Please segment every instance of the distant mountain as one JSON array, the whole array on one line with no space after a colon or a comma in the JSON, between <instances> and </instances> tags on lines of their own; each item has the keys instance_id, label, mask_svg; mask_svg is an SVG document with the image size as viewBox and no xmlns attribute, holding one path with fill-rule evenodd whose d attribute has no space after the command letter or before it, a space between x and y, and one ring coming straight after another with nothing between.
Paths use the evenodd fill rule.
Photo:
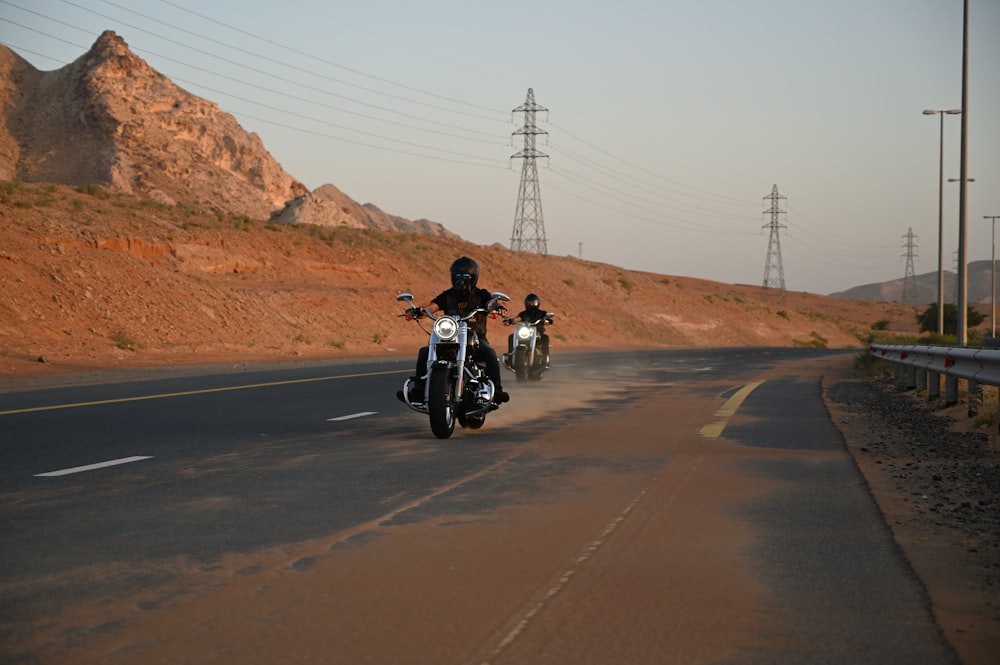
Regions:
<instances>
[{"instance_id":1,"label":"distant mountain","mask_svg":"<svg viewBox=\"0 0 1000 665\"><path fill-rule=\"evenodd\" d=\"M840 292L829 294L834 297L891 302L901 302L904 284L903 277L895 280L858 286ZM989 260L981 260L968 263L967 300L970 305L980 304L989 307L991 300L991 269ZM938 273L937 270L915 276L917 303L921 305L936 303L938 299ZM957 274L944 270L944 303L957 303ZM1000 261L998 261L997 273L996 277L1000 277Z\"/></svg>"},{"instance_id":2,"label":"distant mountain","mask_svg":"<svg viewBox=\"0 0 1000 665\"><path fill-rule=\"evenodd\" d=\"M220 110L216 104L186 92L133 53L123 39L112 31L105 31L84 55L60 69L43 73L5 46L0 45L0 100L5 112L0 115L0 180L73 185L98 184L117 192L133 194L169 205L289 222L399 230L433 235L456 236L439 224L425 220L415 222L383 212L371 204L359 205L330 184L312 191L285 171L267 150L257 134L245 131L233 116Z\"/></svg>"}]
</instances>

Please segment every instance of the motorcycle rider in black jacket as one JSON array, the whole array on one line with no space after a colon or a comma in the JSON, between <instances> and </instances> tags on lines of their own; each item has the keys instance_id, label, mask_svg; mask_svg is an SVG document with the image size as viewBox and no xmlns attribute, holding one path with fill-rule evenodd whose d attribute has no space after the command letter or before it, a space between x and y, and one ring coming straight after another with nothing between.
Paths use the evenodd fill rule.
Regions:
<instances>
[{"instance_id":1,"label":"motorcycle rider in black jacket","mask_svg":"<svg viewBox=\"0 0 1000 665\"><path fill-rule=\"evenodd\" d=\"M433 299L429 308L433 312L442 311L446 314L461 316L472 309L485 306L491 299L490 291L478 287L479 269L477 262L470 258L464 256L455 260L450 266L451 288L444 291ZM470 322L470 326L475 332L479 341L474 358L485 365L487 374L495 388L493 402L499 404L509 401L509 395L502 388L499 364L496 353L487 340L487 323L489 314L481 311ZM426 345L419 350L414 379L411 385L411 402L422 402L424 393L424 378L427 368L429 349ZM494 309L502 316L508 316L508 311L502 304ZM401 401L405 401L401 390L396 395Z\"/></svg>"},{"instance_id":2,"label":"motorcycle rider in black jacket","mask_svg":"<svg viewBox=\"0 0 1000 665\"><path fill-rule=\"evenodd\" d=\"M525 298L525 309L516 315L515 319L529 323L535 323L539 339L540 350L545 360L545 367L549 368L549 338L545 331L545 323L552 323L551 314L540 308L540 297L534 293L529 293ZM508 354L513 351L514 336L512 332L508 337Z\"/></svg>"}]
</instances>

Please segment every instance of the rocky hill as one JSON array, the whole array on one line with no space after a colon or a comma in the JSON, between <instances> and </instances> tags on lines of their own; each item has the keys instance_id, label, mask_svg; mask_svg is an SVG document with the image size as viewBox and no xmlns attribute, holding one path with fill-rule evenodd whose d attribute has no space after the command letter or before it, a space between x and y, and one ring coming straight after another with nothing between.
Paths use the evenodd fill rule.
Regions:
<instances>
[{"instance_id":1,"label":"rocky hill","mask_svg":"<svg viewBox=\"0 0 1000 665\"><path fill-rule=\"evenodd\" d=\"M0 117L0 180L31 183L96 184L112 192L131 194L159 203L204 211L327 226L391 229L436 235L455 236L437 223L426 220L414 222L388 214L369 204L361 206L329 184L312 192L282 168L256 134L245 131L232 115L222 112L215 103L188 93L136 56L119 35L106 30L87 52L69 65L44 73L4 46L0 45L0 100L5 112Z\"/></svg>"},{"instance_id":2,"label":"rocky hill","mask_svg":"<svg viewBox=\"0 0 1000 665\"><path fill-rule=\"evenodd\" d=\"M0 376L19 377L55 372L167 364L320 358L413 353L427 338L416 324L396 317L403 309L394 296L408 290L423 304L449 285L447 267L456 256L470 255L481 264L483 287L508 292L517 308L528 291L540 293L545 308L558 313L551 331L554 355L565 349L645 347L792 346L862 347L875 322L895 330L915 332L914 311L894 303L843 299L796 292L766 293L758 286L734 285L634 271L569 257L542 256L474 245L460 239L390 231L291 224L192 210L90 186L34 185L0 183ZM507 332L495 321L490 337L501 345Z\"/></svg>"}]
</instances>

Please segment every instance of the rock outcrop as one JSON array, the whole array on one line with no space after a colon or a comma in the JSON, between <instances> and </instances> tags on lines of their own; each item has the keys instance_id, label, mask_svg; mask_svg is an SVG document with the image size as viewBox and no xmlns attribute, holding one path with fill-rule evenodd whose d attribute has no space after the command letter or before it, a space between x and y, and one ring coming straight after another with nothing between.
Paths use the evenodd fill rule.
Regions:
<instances>
[{"instance_id":1,"label":"rock outcrop","mask_svg":"<svg viewBox=\"0 0 1000 665\"><path fill-rule=\"evenodd\" d=\"M372 204L359 204L346 195L333 185L326 184L307 194L300 196L289 202L282 210L274 214L273 220L283 223L302 223L333 227L370 228L385 231L415 232L430 235L457 238L458 236L445 228L441 224L425 219L413 221L387 213Z\"/></svg>"},{"instance_id":2,"label":"rock outcrop","mask_svg":"<svg viewBox=\"0 0 1000 665\"><path fill-rule=\"evenodd\" d=\"M224 112L213 102L191 94L148 65L114 31L105 31L84 55L60 69L42 72L5 46L0 45L0 102L5 110L0 119L0 181L75 185L98 184L115 192L132 194L168 205L286 222L379 229L454 236L439 224L425 220L414 222L388 214L369 204L359 205L330 184L313 192L285 171L265 147L259 135L244 130L233 115Z\"/></svg>"}]
</instances>

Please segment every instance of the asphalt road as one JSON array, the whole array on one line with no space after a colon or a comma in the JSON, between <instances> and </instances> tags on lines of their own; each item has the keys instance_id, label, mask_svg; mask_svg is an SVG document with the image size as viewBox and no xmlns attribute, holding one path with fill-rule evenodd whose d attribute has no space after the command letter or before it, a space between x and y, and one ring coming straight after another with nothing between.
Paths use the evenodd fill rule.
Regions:
<instances>
[{"instance_id":1,"label":"asphalt road","mask_svg":"<svg viewBox=\"0 0 1000 665\"><path fill-rule=\"evenodd\" d=\"M79 663L808 663L957 663L933 619L924 590L898 550L820 398L823 363L849 362L854 354L807 349L726 349L558 355L542 384L519 384L505 374L512 400L476 431L457 430L450 440L434 439L425 417L403 407L393 395L411 369L411 361L369 361L166 377L0 394L0 662Z\"/></svg>"}]
</instances>

